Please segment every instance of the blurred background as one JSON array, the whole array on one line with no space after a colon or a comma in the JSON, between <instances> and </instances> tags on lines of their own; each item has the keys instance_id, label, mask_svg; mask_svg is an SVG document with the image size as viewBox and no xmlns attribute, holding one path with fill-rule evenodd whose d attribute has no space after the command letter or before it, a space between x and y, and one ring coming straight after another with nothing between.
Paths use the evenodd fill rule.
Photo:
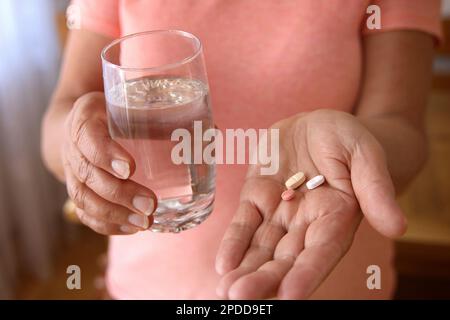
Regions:
<instances>
[{"instance_id":1,"label":"blurred background","mask_svg":"<svg viewBox=\"0 0 450 320\"><path fill-rule=\"evenodd\" d=\"M68 0L0 0L0 273L0 299L100 299L104 297L103 273L106 265L106 238L97 234L78 224L62 211L66 196L64 187L55 181L45 170L40 159L40 121L48 103L57 75L67 30L65 12ZM438 50L434 66L433 90L430 97L426 121L430 142L430 156L426 166L405 194L400 197L400 202L409 218L409 229L407 234L396 243L397 253L398 286L395 299L438 298L450 299L450 0L444 0L442 10L443 25L446 41ZM84 284L81 290L68 290L66 286L66 267L72 264L80 265Z\"/></svg>"}]
</instances>

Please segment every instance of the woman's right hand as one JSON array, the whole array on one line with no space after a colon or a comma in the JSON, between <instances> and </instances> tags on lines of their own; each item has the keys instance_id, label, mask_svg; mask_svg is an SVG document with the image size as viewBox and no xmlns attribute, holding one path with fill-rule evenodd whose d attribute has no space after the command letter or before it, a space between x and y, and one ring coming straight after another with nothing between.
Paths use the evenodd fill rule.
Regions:
<instances>
[{"instance_id":1,"label":"woman's right hand","mask_svg":"<svg viewBox=\"0 0 450 320\"><path fill-rule=\"evenodd\" d=\"M133 173L135 169L135 164L132 156L110 137L107 124L104 93L98 92L92 92L82 96L77 100L68 116L65 124L64 141L61 151L68 194L77 207L76 212L81 222L99 233L107 235L124 234L129 234L148 229L153 221L151 215L157 207L157 198L151 190L128 179Z\"/></svg>"}]
</instances>

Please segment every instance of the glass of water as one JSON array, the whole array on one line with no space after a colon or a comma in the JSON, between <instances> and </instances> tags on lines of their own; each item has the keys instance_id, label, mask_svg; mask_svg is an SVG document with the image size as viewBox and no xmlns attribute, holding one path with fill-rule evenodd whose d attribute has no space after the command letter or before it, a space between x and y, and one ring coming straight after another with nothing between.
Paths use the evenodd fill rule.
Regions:
<instances>
[{"instance_id":1,"label":"glass of water","mask_svg":"<svg viewBox=\"0 0 450 320\"><path fill-rule=\"evenodd\" d=\"M213 209L215 185L215 170L214 163L195 160L196 155L202 154L207 145L199 132L214 128L210 103L207 77L200 40L192 34L176 30L160 30L133 34L116 40L103 49L102 56L104 86L107 108L109 132L112 137L133 156L136 163L136 169L131 179L155 192L158 198L158 205L151 230L159 232L177 232L194 227L206 219ZM181 152L184 162L173 159ZM180 149L180 144L188 148Z\"/></svg>"}]
</instances>

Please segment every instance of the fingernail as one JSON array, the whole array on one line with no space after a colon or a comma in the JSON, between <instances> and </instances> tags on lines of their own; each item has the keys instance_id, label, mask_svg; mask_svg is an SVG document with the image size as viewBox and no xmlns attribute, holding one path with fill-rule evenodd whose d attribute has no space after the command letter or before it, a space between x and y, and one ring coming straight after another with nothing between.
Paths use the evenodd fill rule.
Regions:
<instances>
[{"instance_id":1,"label":"fingernail","mask_svg":"<svg viewBox=\"0 0 450 320\"><path fill-rule=\"evenodd\" d=\"M131 214L130 216L129 214L128 220L130 223L140 228L146 229L150 226L149 225L148 217L137 214Z\"/></svg>"},{"instance_id":2,"label":"fingernail","mask_svg":"<svg viewBox=\"0 0 450 320\"><path fill-rule=\"evenodd\" d=\"M130 168L128 162L121 160L113 160L111 166L112 164L112 168L121 178L126 179L129 177L130 173Z\"/></svg>"},{"instance_id":3,"label":"fingernail","mask_svg":"<svg viewBox=\"0 0 450 320\"><path fill-rule=\"evenodd\" d=\"M152 214L154 210L154 204L153 199L149 198L150 197L139 196L135 196L133 199L132 203L135 208L143 213L148 216Z\"/></svg>"},{"instance_id":4,"label":"fingernail","mask_svg":"<svg viewBox=\"0 0 450 320\"><path fill-rule=\"evenodd\" d=\"M135 228L129 226L123 225L121 227L120 225L120 230L125 233L130 233L128 234L139 232L137 231L140 231Z\"/></svg>"}]
</instances>

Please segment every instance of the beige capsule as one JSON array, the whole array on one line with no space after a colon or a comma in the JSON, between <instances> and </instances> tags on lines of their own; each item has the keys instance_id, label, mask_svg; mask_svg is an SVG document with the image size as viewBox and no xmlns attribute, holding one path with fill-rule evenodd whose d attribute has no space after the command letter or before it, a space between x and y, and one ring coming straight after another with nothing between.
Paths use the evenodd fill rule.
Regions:
<instances>
[{"instance_id":1,"label":"beige capsule","mask_svg":"<svg viewBox=\"0 0 450 320\"><path fill-rule=\"evenodd\" d=\"M295 189L299 187L304 182L306 178L304 173L302 172L297 172L297 173L290 177L285 183L286 188L291 189Z\"/></svg>"}]
</instances>

